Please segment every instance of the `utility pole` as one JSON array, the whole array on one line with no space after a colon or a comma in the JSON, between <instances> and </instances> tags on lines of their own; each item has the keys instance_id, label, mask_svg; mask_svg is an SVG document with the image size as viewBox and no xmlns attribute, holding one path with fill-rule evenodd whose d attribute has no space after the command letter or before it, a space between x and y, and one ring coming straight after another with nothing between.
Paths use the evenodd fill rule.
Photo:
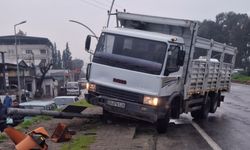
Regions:
<instances>
[{"instance_id":1,"label":"utility pole","mask_svg":"<svg viewBox=\"0 0 250 150\"><path fill-rule=\"evenodd\" d=\"M14 29L15 43L16 58L17 72L16 72L18 83L18 94L19 98L18 96L19 104L21 101L21 92L20 77L20 72L18 59L20 59L18 57L17 44L16 30L16 26L26 23L26 21L23 21L19 23L14 25Z\"/></svg>"},{"instance_id":2,"label":"utility pole","mask_svg":"<svg viewBox=\"0 0 250 150\"><path fill-rule=\"evenodd\" d=\"M113 7L115 0L113 0L109 11L108 10L108 15L107 28L109 26L110 16L112 12Z\"/></svg>"}]
</instances>

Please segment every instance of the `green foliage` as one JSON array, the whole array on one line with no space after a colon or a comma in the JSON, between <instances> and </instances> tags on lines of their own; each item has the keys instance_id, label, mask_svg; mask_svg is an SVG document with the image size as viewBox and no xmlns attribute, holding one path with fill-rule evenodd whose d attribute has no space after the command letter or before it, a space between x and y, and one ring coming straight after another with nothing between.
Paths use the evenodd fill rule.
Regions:
<instances>
[{"instance_id":1,"label":"green foliage","mask_svg":"<svg viewBox=\"0 0 250 150\"><path fill-rule=\"evenodd\" d=\"M52 65L53 63L52 68L54 69L58 69L58 65L57 67L58 63L58 59L57 55L58 57L57 52L57 47L55 42L54 45L52 49Z\"/></svg>"},{"instance_id":2,"label":"green foliage","mask_svg":"<svg viewBox=\"0 0 250 150\"><path fill-rule=\"evenodd\" d=\"M1 133L0 134L0 143L6 140L7 138L5 134Z\"/></svg>"},{"instance_id":3,"label":"green foliage","mask_svg":"<svg viewBox=\"0 0 250 150\"><path fill-rule=\"evenodd\" d=\"M213 39L216 41L228 44L234 46L238 48L238 51L235 64L236 68L245 68L246 66L246 62L242 61L245 58L250 54L250 47L247 47L247 43L249 43L250 41L250 19L247 14L237 14L233 12L229 12L225 13L221 13L216 16L216 21L206 20L205 20L201 23L198 35L202 37Z\"/></svg>"},{"instance_id":4,"label":"green foliage","mask_svg":"<svg viewBox=\"0 0 250 150\"><path fill-rule=\"evenodd\" d=\"M83 64L83 60L79 59L73 59L72 62L72 70L77 69L81 69L84 63Z\"/></svg>"},{"instance_id":5,"label":"green foliage","mask_svg":"<svg viewBox=\"0 0 250 150\"><path fill-rule=\"evenodd\" d=\"M85 100L80 100L76 102L71 105L79 106L92 107L94 106L90 104Z\"/></svg>"},{"instance_id":6,"label":"green foliage","mask_svg":"<svg viewBox=\"0 0 250 150\"><path fill-rule=\"evenodd\" d=\"M232 76L232 80L235 81L242 83L245 83L250 82L250 76L240 74L236 74Z\"/></svg>"},{"instance_id":7,"label":"green foliage","mask_svg":"<svg viewBox=\"0 0 250 150\"><path fill-rule=\"evenodd\" d=\"M75 139L71 139L73 140L69 143L63 145L61 149L62 150L77 150L82 149L80 150L85 150L89 149L89 146L93 143L94 143L96 137L92 135L82 135L80 136L79 136Z\"/></svg>"},{"instance_id":8,"label":"green foliage","mask_svg":"<svg viewBox=\"0 0 250 150\"><path fill-rule=\"evenodd\" d=\"M53 63L52 68L55 69L62 69L62 60L60 50L57 50L57 47L55 42L54 45L52 49L52 65Z\"/></svg>"},{"instance_id":9,"label":"green foliage","mask_svg":"<svg viewBox=\"0 0 250 150\"><path fill-rule=\"evenodd\" d=\"M27 129L32 125L39 123L43 121L46 121L51 119L51 117L47 116L38 116L34 117L30 118L32 119L26 120L17 126L16 128L20 130L25 129Z\"/></svg>"},{"instance_id":10,"label":"green foliage","mask_svg":"<svg viewBox=\"0 0 250 150\"><path fill-rule=\"evenodd\" d=\"M58 49L57 54L57 69L62 69L62 58L61 53Z\"/></svg>"}]
</instances>

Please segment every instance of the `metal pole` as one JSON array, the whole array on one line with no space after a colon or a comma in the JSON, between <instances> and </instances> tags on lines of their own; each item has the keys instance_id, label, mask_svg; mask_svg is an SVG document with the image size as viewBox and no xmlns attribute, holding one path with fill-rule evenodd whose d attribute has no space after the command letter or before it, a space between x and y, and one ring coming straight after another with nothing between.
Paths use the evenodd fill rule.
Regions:
<instances>
[{"instance_id":1,"label":"metal pole","mask_svg":"<svg viewBox=\"0 0 250 150\"><path fill-rule=\"evenodd\" d=\"M20 74L19 76L20 72L18 60L19 58L18 59L17 44L16 30L16 26L26 23L26 21L23 21L19 23L14 25L14 30L15 44L16 58L17 72L18 86L18 99L20 104L21 100L21 91L20 78Z\"/></svg>"},{"instance_id":2,"label":"metal pole","mask_svg":"<svg viewBox=\"0 0 250 150\"><path fill-rule=\"evenodd\" d=\"M112 11L115 0L113 0L109 11L108 10L108 15L107 28L109 26L110 16L110 15Z\"/></svg>"},{"instance_id":3,"label":"metal pole","mask_svg":"<svg viewBox=\"0 0 250 150\"><path fill-rule=\"evenodd\" d=\"M73 22L81 25L88 29L94 36L97 40L98 38L94 31L92 30L86 25L80 22L74 20L70 20L68 21Z\"/></svg>"},{"instance_id":4,"label":"metal pole","mask_svg":"<svg viewBox=\"0 0 250 150\"><path fill-rule=\"evenodd\" d=\"M93 35L93 37L95 37L98 41L98 38L94 31L92 30L86 25L78 21L72 20L68 20L71 22L76 23L88 29ZM89 54L90 56L89 55L90 63L92 58L91 54Z\"/></svg>"}]
</instances>

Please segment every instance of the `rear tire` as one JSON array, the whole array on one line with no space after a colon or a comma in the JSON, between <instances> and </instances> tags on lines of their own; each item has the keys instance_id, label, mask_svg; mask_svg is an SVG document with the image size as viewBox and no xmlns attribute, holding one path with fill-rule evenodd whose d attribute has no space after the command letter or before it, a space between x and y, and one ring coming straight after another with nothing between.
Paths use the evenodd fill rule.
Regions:
<instances>
[{"instance_id":1,"label":"rear tire","mask_svg":"<svg viewBox=\"0 0 250 150\"><path fill-rule=\"evenodd\" d=\"M209 95L202 106L203 107L199 110L198 110L191 112L191 116L196 120L205 119L207 118L210 110L211 102L211 97L210 99Z\"/></svg>"},{"instance_id":2,"label":"rear tire","mask_svg":"<svg viewBox=\"0 0 250 150\"><path fill-rule=\"evenodd\" d=\"M219 100L220 95L218 94L216 94L215 96L211 98L211 104L210 109L210 113L215 113L217 109L219 101Z\"/></svg>"},{"instance_id":3,"label":"rear tire","mask_svg":"<svg viewBox=\"0 0 250 150\"><path fill-rule=\"evenodd\" d=\"M161 134L166 133L169 123L170 120L168 115L166 115L165 118L159 119L158 120L156 123L156 126L157 132Z\"/></svg>"}]
</instances>

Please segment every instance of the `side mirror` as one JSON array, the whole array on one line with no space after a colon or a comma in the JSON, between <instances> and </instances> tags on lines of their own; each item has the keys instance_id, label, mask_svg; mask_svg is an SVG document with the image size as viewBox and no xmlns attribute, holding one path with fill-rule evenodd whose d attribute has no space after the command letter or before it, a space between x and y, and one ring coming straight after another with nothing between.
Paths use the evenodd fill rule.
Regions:
<instances>
[{"instance_id":1,"label":"side mirror","mask_svg":"<svg viewBox=\"0 0 250 150\"><path fill-rule=\"evenodd\" d=\"M179 66L183 66L185 57L185 51L181 50L178 52L178 58L177 65Z\"/></svg>"},{"instance_id":2,"label":"side mirror","mask_svg":"<svg viewBox=\"0 0 250 150\"><path fill-rule=\"evenodd\" d=\"M89 34L86 38L85 43L85 49L88 53L89 52L91 43L91 36Z\"/></svg>"}]
</instances>

